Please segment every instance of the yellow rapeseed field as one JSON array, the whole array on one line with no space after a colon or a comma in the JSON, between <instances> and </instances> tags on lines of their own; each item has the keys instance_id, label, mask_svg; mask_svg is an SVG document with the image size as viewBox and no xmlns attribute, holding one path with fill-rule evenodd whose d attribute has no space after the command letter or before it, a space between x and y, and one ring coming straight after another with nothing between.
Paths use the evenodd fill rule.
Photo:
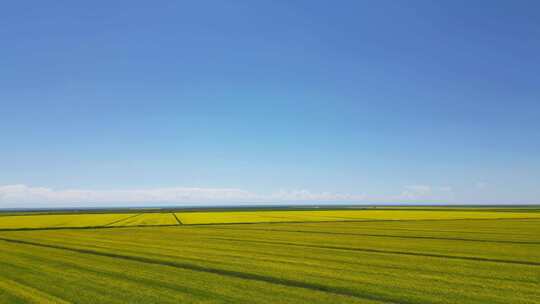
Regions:
<instances>
[{"instance_id":1,"label":"yellow rapeseed field","mask_svg":"<svg viewBox=\"0 0 540 304\"><path fill-rule=\"evenodd\" d=\"M540 213L510 212L479 212L457 211L433 211L399 210L314 210L312 211L239 211L217 212L181 212L176 214L183 224L205 224L228 223L288 222L351 221L374 220L427 220L476 219L519 218L540 218Z\"/></svg>"},{"instance_id":2,"label":"yellow rapeseed field","mask_svg":"<svg viewBox=\"0 0 540 304\"><path fill-rule=\"evenodd\" d=\"M127 218L136 214L120 214L112 213L110 214L50 214L28 215L23 215L19 216L13 215L0 217L0 229L20 229L51 228L74 227L89 227L106 226L117 221Z\"/></svg>"}]
</instances>

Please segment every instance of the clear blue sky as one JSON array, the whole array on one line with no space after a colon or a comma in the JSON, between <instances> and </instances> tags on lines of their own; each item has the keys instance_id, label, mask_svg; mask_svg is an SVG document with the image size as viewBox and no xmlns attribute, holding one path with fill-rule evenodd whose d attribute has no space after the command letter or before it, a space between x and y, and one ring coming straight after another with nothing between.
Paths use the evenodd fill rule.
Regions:
<instances>
[{"instance_id":1,"label":"clear blue sky","mask_svg":"<svg viewBox=\"0 0 540 304\"><path fill-rule=\"evenodd\" d=\"M39 200L34 192L43 191L48 201L61 200L68 190L98 191L104 201L103 191L132 191L182 187L206 189L235 188L265 200L286 200L305 199L337 201L350 194L351 200L476 203L540 203L540 1L110 1L11 1L0 4L0 188L0 206ZM74 200L92 201L75 196Z\"/></svg>"}]
</instances>

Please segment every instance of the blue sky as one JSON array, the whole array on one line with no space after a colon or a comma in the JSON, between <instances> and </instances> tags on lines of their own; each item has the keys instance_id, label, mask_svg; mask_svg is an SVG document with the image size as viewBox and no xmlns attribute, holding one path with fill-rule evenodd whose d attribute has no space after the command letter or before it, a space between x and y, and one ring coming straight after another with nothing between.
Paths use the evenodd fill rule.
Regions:
<instances>
[{"instance_id":1,"label":"blue sky","mask_svg":"<svg viewBox=\"0 0 540 304\"><path fill-rule=\"evenodd\" d=\"M0 207L27 206L39 204L148 203L262 201L305 202L526 203L540 203L540 3L533 1L287 1L113 1L72 2L14 1L0 4Z\"/></svg>"}]
</instances>

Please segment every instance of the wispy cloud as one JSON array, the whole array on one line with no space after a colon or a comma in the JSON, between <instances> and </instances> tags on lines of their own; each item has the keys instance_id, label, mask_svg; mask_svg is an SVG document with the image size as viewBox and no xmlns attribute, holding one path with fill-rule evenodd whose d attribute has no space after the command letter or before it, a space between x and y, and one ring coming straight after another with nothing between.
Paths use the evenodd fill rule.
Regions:
<instances>
[{"instance_id":1,"label":"wispy cloud","mask_svg":"<svg viewBox=\"0 0 540 304\"><path fill-rule=\"evenodd\" d=\"M281 190L266 197L270 200L277 201L356 201L361 202L367 199L366 195L360 194L349 194L326 192L312 192L308 190L293 190L289 191L285 190Z\"/></svg>"},{"instance_id":2,"label":"wispy cloud","mask_svg":"<svg viewBox=\"0 0 540 304\"><path fill-rule=\"evenodd\" d=\"M481 190L485 189L488 185L486 182L483 181L479 181L475 183L475 187L476 189Z\"/></svg>"},{"instance_id":3,"label":"wispy cloud","mask_svg":"<svg viewBox=\"0 0 540 304\"><path fill-rule=\"evenodd\" d=\"M78 205L131 204L161 204L168 203L172 204L183 203L231 203L254 202L301 202L305 201L318 202L350 202L355 201L359 202L365 199L365 195L357 195L323 192L313 192L306 190L283 190L269 194L259 194L241 189L231 188L212 188L178 187L139 189L111 190L95 190L73 189L58 190L45 187L35 187L20 184L0 186L0 207L9 207Z\"/></svg>"},{"instance_id":4,"label":"wispy cloud","mask_svg":"<svg viewBox=\"0 0 540 304\"><path fill-rule=\"evenodd\" d=\"M434 202L454 202L454 193L452 188L448 186L434 186L421 184L405 186L401 191L396 191L396 195L379 196L375 195L326 192L317 192L306 190L281 190L276 192L264 194L236 188L173 187L133 189L100 190L78 189L55 189L47 187L37 187L21 184L0 186L0 208L44 207L103 206L150 205L213 204L252 203L319 203L323 202L332 203L411 203Z\"/></svg>"},{"instance_id":5,"label":"wispy cloud","mask_svg":"<svg viewBox=\"0 0 540 304\"><path fill-rule=\"evenodd\" d=\"M454 196L452 187L448 186L441 186L419 185L409 185L404 187L404 189L401 194L396 197L397 200L406 201L449 201L453 200Z\"/></svg>"}]
</instances>

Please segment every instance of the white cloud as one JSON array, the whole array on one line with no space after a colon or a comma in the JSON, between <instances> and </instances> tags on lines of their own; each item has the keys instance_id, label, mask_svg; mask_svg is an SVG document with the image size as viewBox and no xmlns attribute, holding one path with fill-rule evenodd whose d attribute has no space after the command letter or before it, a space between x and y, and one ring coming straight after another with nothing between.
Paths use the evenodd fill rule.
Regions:
<instances>
[{"instance_id":1,"label":"white cloud","mask_svg":"<svg viewBox=\"0 0 540 304\"><path fill-rule=\"evenodd\" d=\"M454 196L453 189L449 186L441 186L419 185L410 185L406 186L400 195L395 198L399 201L446 201L453 200Z\"/></svg>"},{"instance_id":2,"label":"white cloud","mask_svg":"<svg viewBox=\"0 0 540 304\"><path fill-rule=\"evenodd\" d=\"M258 194L237 188L206 188L184 187L116 190L93 190L73 189L59 190L43 187L32 187L20 184L0 186L0 207L8 208L44 206L73 206L90 205L95 206L137 204L168 204L213 203L280 202L328 202L361 201L366 197L362 195L341 194L326 192L317 193L304 190L281 191L269 194Z\"/></svg>"},{"instance_id":3,"label":"white cloud","mask_svg":"<svg viewBox=\"0 0 540 304\"><path fill-rule=\"evenodd\" d=\"M475 183L475 188L480 190L484 189L489 185L485 182L483 181L479 181Z\"/></svg>"},{"instance_id":4,"label":"white cloud","mask_svg":"<svg viewBox=\"0 0 540 304\"><path fill-rule=\"evenodd\" d=\"M366 200L366 196L364 195L341 194L339 193L325 192L315 193L308 190L293 190L291 191L281 190L271 195L267 198L272 201L362 201Z\"/></svg>"},{"instance_id":5,"label":"white cloud","mask_svg":"<svg viewBox=\"0 0 540 304\"><path fill-rule=\"evenodd\" d=\"M408 185L397 195L376 196L361 194L357 194L326 192L314 192L307 190L282 190L272 193L262 194L236 188L169 187L160 188L105 190L71 189L55 189L44 187L36 187L19 184L0 186L0 208L46 207L107 206L139 206L208 204L247 203L351 203L404 203L413 202L417 203L430 202L451 202L455 200L453 189L448 186Z\"/></svg>"}]
</instances>

